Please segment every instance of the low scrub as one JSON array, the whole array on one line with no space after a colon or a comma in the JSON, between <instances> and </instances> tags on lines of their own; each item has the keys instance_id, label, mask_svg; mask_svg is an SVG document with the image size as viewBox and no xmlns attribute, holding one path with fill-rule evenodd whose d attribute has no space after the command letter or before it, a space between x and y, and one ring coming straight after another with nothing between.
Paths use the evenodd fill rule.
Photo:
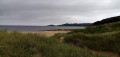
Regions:
<instances>
[{"instance_id":1,"label":"low scrub","mask_svg":"<svg viewBox=\"0 0 120 57\"><path fill-rule=\"evenodd\" d=\"M0 32L0 57L106 57L108 56L104 56L99 54L92 54L91 52L83 50L84 49L80 49L72 45L63 43L59 41L54 38L49 38L35 34L27 33L29 34L24 34L17 32L8 32L5 30L1 31Z\"/></svg>"},{"instance_id":2,"label":"low scrub","mask_svg":"<svg viewBox=\"0 0 120 57\"><path fill-rule=\"evenodd\" d=\"M97 51L107 51L119 54L120 56L120 34L119 36L120 32L116 32L112 33L113 32L110 33L109 31L108 33L100 34L91 34L77 33L69 34L65 37L64 41L68 43L71 43L75 45L80 47L84 48L88 47L87 48L96 50Z\"/></svg>"}]
</instances>

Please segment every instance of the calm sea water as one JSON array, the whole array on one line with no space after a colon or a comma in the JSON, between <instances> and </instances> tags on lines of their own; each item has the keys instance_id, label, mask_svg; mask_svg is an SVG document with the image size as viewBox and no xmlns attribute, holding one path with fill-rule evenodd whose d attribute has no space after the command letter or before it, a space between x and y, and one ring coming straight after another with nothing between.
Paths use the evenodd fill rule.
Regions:
<instances>
[{"instance_id":1,"label":"calm sea water","mask_svg":"<svg viewBox=\"0 0 120 57\"><path fill-rule=\"evenodd\" d=\"M9 31L14 31L27 32L34 32L43 31L54 30L58 30L71 29L82 29L86 27L74 26L0 26L0 30L7 29Z\"/></svg>"}]
</instances>

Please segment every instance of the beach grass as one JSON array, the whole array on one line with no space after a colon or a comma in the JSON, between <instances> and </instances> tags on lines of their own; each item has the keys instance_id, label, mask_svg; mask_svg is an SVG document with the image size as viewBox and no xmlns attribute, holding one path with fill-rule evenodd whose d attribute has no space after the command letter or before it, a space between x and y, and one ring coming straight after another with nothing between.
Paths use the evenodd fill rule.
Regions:
<instances>
[{"instance_id":1,"label":"beach grass","mask_svg":"<svg viewBox=\"0 0 120 57\"><path fill-rule=\"evenodd\" d=\"M90 35L82 33L77 33L71 34L67 36L66 35L64 41L68 43L73 43L71 44L84 48L88 47L86 48L92 49L98 51L106 51L116 53L120 55L120 37L119 39L120 35L119 36L120 32L116 32L116 33L111 32L111 33L97 34L88 34Z\"/></svg>"},{"instance_id":2,"label":"beach grass","mask_svg":"<svg viewBox=\"0 0 120 57\"><path fill-rule=\"evenodd\" d=\"M0 33L0 57L107 57L107 56L100 54L94 54L91 52L87 50L81 49L71 44L63 43L65 42L60 42L59 40L52 37L53 38L47 38L49 37L42 36L38 34L26 33L25 34L18 32L9 32L5 30L1 30Z\"/></svg>"},{"instance_id":3,"label":"beach grass","mask_svg":"<svg viewBox=\"0 0 120 57\"><path fill-rule=\"evenodd\" d=\"M65 43L69 43L81 48L87 48L91 50L106 52L110 52L120 55L120 22L113 22L115 23L110 23L102 25L94 26L89 27L85 29L75 30L73 30L73 31L66 34L56 34L55 38L56 37L64 37L64 41Z\"/></svg>"}]
</instances>

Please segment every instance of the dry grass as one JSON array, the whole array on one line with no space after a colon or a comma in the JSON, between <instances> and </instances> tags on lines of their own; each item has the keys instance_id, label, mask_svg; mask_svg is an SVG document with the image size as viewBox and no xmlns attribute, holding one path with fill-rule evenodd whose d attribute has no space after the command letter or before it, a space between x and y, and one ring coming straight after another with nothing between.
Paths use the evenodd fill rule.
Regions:
<instances>
[{"instance_id":1,"label":"dry grass","mask_svg":"<svg viewBox=\"0 0 120 57\"><path fill-rule=\"evenodd\" d=\"M89 50L94 54L101 54L106 55L110 57L119 57L119 55L115 53L102 51L98 51L87 49Z\"/></svg>"}]
</instances>

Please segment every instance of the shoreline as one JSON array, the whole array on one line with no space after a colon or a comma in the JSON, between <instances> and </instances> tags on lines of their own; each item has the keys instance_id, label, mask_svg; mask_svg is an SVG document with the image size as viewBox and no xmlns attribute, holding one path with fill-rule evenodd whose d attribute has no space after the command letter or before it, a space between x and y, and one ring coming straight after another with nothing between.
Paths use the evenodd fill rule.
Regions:
<instances>
[{"instance_id":1,"label":"shoreline","mask_svg":"<svg viewBox=\"0 0 120 57\"><path fill-rule=\"evenodd\" d=\"M49 37L53 36L58 33L67 33L71 31L72 30L52 30L48 31L42 31L30 32L20 32L23 33L30 33L43 35L47 37Z\"/></svg>"}]
</instances>

